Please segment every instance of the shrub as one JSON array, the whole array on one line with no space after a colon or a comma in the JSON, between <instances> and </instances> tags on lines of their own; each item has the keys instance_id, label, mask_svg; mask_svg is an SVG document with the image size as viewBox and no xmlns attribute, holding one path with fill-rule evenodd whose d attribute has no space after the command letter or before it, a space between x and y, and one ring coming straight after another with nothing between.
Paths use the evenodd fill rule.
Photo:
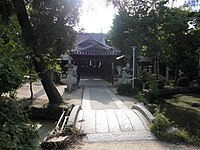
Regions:
<instances>
[{"instance_id":1,"label":"shrub","mask_svg":"<svg viewBox=\"0 0 200 150\"><path fill-rule=\"evenodd\" d=\"M159 89L163 89L165 84L163 80L157 80L156 82L158 90Z\"/></svg>"},{"instance_id":2,"label":"shrub","mask_svg":"<svg viewBox=\"0 0 200 150\"><path fill-rule=\"evenodd\" d=\"M22 78L13 64L7 60L6 60L1 57L0 58L0 97L3 93L12 92L10 91L15 91L22 83Z\"/></svg>"},{"instance_id":3,"label":"shrub","mask_svg":"<svg viewBox=\"0 0 200 150\"><path fill-rule=\"evenodd\" d=\"M143 96L141 95L135 95L134 97L137 101L141 102L145 105L149 104L148 103L147 99Z\"/></svg>"},{"instance_id":4,"label":"shrub","mask_svg":"<svg viewBox=\"0 0 200 150\"><path fill-rule=\"evenodd\" d=\"M152 124L150 128L153 133L157 136L159 137L163 137L163 135L166 131L168 127L169 128L171 125L172 124L168 118L166 117L164 112L160 112L160 111L158 108L154 114L155 119L154 119Z\"/></svg>"},{"instance_id":5,"label":"shrub","mask_svg":"<svg viewBox=\"0 0 200 150\"><path fill-rule=\"evenodd\" d=\"M164 76L160 75L158 75L158 80L160 80L164 82L166 81L166 78ZM152 78L155 79L157 79L156 74L152 74Z\"/></svg>"},{"instance_id":6,"label":"shrub","mask_svg":"<svg viewBox=\"0 0 200 150\"><path fill-rule=\"evenodd\" d=\"M187 142L191 139L190 138L188 134L185 130L181 129L178 129L175 135L175 141L173 142Z\"/></svg>"},{"instance_id":7,"label":"shrub","mask_svg":"<svg viewBox=\"0 0 200 150\"><path fill-rule=\"evenodd\" d=\"M132 86L129 82L128 84L118 84L117 89L118 94L123 95L131 96L132 95L136 95L138 93L138 89L136 88L132 88Z\"/></svg>"},{"instance_id":8,"label":"shrub","mask_svg":"<svg viewBox=\"0 0 200 150\"><path fill-rule=\"evenodd\" d=\"M160 111L161 110L157 109L154 115L155 117L152 124L150 128L153 133L161 140L163 140L175 143L180 142L186 142L186 143L190 142L190 138L188 133L184 130L173 126L176 126L166 117L164 112L160 112Z\"/></svg>"},{"instance_id":9,"label":"shrub","mask_svg":"<svg viewBox=\"0 0 200 150\"><path fill-rule=\"evenodd\" d=\"M188 77L180 77L177 82L177 85L180 87L189 87L190 83L190 81Z\"/></svg>"},{"instance_id":10,"label":"shrub","mask_svg":"<svg viewBox=\"0 0 200 150\"><path fill-rule=\"evenodd\" d=\"M155 88L162 89L164 88L165 81L166 81L165 77L161 76L163 75L158 75L158 79L156 74L152 74L149 72L145 70L141 72L141 77L142 81L145 83L145 88L150 89L154 88L155 90Z\"/></svg>"},{"instance_id":11,"label":"shrub","mask_svg":"<svg viewBox=\"0 0 200 150\"><path fill-rule=\"evenodd\" d=\"M151 75L151 73L146 70L142 70L141 73L141 78L143 82L147 82L149 79Z\"/></svg>"},{"instance_id":12,"label":"shrub","mask_svg":"<svg viewBox=\"0 0 200 150\"><path fill-rule=\"evenodd\" d=\"M198 94L200 91L200 87L186 87L188 88L182 87L183 88L177 87L173 87L175 88L167 88L159 89L155 92L156 91L149 90L149 91L144 93L146 98L149 100L151 100L151 101L156 99L157 98L166 98L166 96L169 97L167 96L178 94L184 94L188 93L193 94Z\"/></svg>"},{"instance_id":13,"label":"shrub","mask_svg":"<svg viewBox=\"0 0 200 150\"><path fill-rule=\"evenodd\" d=\"M200 129L197 129L196 132L192 137L191 141L190 142L192 143L200 146Z\"/></svg>"},{"instance_id":14,"label":"shrub","mask_svg":"<svg viewBox=\"0 0 200 150\"><path fill-rule=\"evenodd\" d=\"M143 89L143 83L141 79L134 79L134 84L135 88L136 88L140 91L144 90Z\"/></svg>"},{"instance_id":15,"label":"shrub","mask_svg":"<svg viewBox=\"0 0 200 150\"><path fill-rule=\"evenodd\" d=\"M4 150L10 149L14 149L29 150L36 149L37 143L38 134L36 130L36 126L31 123L30 120L27 119L27 115L25 111L21 108L17 102L14 102L10 100L6 100L1 98L0 101L0 141L1 149L6 149Z\"/></svg>"}]
</instances>

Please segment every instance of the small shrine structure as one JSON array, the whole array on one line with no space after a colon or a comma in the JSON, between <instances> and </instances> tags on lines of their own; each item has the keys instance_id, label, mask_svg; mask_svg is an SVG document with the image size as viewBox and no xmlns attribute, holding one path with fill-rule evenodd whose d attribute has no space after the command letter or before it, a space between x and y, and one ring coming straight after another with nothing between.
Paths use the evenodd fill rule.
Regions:
<instances>
[{"instance_id":1,"label":"small shrine structure","mask_svg":"<svg viewBox=\"0 0 200 150\"><path fill-rule=\"evenodd\" d=\"M117 70L116 68L117 62L116 58L120 56L121 55L121 51L117 50L112 47L107 45L105 42L105 34L101 33L82 33L78 35L76 44L76 48L70 51L69 54L73 59L73 63L78 66L77 70L77 74L80 74L80 76L98 76L111 83L113 82L113 80L115 73L117 76Z\"/></svg>"}]
</instances>

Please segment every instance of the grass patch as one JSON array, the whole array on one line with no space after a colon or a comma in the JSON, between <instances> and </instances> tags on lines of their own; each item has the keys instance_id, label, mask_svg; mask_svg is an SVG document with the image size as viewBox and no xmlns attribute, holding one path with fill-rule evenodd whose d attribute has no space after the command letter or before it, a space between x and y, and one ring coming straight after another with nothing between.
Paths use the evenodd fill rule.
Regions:
<instances>
[{"instance_id":1,"label":"grass patch","mask_svg":"<svg viewBox=\"0 0 200 150\"><path fill-rule=\"evenodd\" d=\"M176 123L177 122L172 121L166 116L165 112L161 112L159 107L155 111L154 116L155 118L152 123L150 127L151 132L159 139L163 141L166 141L178 144L179 143L189 144L194 145L200 146L200 131L197 127L196 129L196 133L194 134L192 134L187 131L183 128L179 127Z\"/></svg>"},{"instance_id":2,"label":"grass patch","mask_svg":"<svg viewBox=\"0 0 200 150\"><path fill-rule=\"evenodd\" d=\"M158 105L155 107L160 107L162 111L166 111L165 112L166 117L173 121L176 124L180 127L180 131L179 129L177 133L176 131L176 136L178 136L180 142L184 142L192 144L200 145L200 119L199 120L200 112L200 108L198 107L192 107L192 105L196 103L200 103L200 98L199 94L175 94L177 95L169 96L163 100L159 100L159 102L153 105ZM173 139L171 135L163 133L160 139L164 138L166 140L177 142L174 138ZM189 140L188 138L189 135Z\"/></svg>"},{"instance_id":3,"label":"grass patch","mask_svg":"<svg viewBox=\"0 0 200 150\"><path fill-rule=\"evenodd\" d=\"M197 107L192 107L192 104L199 103L200 103L200 97L192 95L176 94L178 95L175 95L168 99L165 99L166 102L172 105L179 107L188 111L200 113L200 109Z\"/></svg>"}]
</instances>

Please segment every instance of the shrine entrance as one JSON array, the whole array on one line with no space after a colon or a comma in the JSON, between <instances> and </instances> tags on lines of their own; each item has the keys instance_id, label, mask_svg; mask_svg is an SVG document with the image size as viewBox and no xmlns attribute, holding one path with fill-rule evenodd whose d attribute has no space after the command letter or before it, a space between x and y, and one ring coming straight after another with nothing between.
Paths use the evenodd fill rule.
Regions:
<instances>
[{"instance_id":1,"label":"shrine entrance","mask_svg":"<svg viewBox=\"0 0 200 150\"><path fill-rule=\"evenodd\" d=\"M78 73L80 73L80 76L83 77L99 77L109 82L109 83L113 82L113 79L116 74L117 76L116 69L116 65L115 56L98 56L92 55L94 56L82 55L71 55L73 59L75 64L78 65Z\"/></svg>"},{"instance_id":2,"label":"shrine entrance","mask_svg":"<svg viewBox=\"0 0 200 150\"><path fill-rule=\"evenodd\" d=\"M79 67L81 68L80 72L82 76L99 76L99 75L103 70L102 63L101 61L91 60L86 60L84 61L80 61L79 63Z\"/></svg>"}]
</instances>

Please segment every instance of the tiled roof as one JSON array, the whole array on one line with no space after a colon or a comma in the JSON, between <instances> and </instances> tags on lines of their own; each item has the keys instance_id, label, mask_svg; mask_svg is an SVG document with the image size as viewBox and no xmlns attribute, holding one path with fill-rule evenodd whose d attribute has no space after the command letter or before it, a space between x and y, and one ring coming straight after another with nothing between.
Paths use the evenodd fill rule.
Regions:
<instances>
[{"instance_id":1,"label":"tiled roof","mask_svg":"<svg viewBox=\"0 0 200 150\"><path fill-rule=\"evenodd\" d=\"M102 41L100 42L92 37L93 36L90 36L84 40L76 45L76 49L70 51L70 54L79 55L117 55L121 54L121 51L115 49L105 44L105 40L103 43ZM97 38L98 33L94 34ZM92 35L91 33L90 35Z\"/></svg>"},{"instance_id":2,"label":"tiled roof","mask_svg":"<svg viewBox=\"0 0 200 150\"><path fill-rule=\"evenodd\" d=\"M103 33L79 33L77 37L76 43L77 45L86 40L89 38L91 38L100 43L105 44L105 36L107 36Z\"/></svg>"}]
</instances>

